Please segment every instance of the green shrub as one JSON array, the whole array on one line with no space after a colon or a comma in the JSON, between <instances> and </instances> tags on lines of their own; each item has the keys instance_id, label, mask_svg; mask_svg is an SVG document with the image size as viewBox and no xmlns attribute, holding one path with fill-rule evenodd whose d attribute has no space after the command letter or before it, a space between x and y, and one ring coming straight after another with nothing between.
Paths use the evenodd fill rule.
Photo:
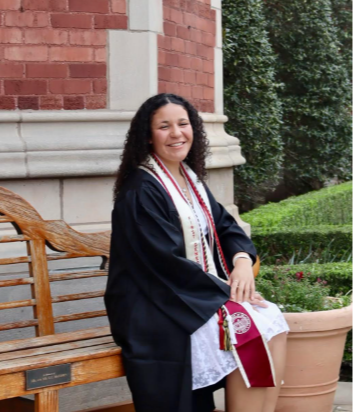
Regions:
<instances>
[{"instance_id":1,"label":"green shrub","mask_svg":"<svg viewBox=\"0 0 353 412\"><path fill-rule=\"evenodd\" d=\"M298 194L321 188L328 179L335 178L346 180L351 179L351 86L338 37L338 32L333 20L330 0L305 1L301 0L266 0L264 3L271 45L277 53L276 80L285 86L277 91L283 106L283 124L281 135L284 145L283 179L287 191Z\"/></svg>"},{"instance_id":2,"label":"green shrub","mask_svg":"<svg viewBox=\"0 0 353 412\"><path fill-rule=\"evenodd\" d=\"M319 280L330 288L330 294L333 296L340 293L346 294L352 290L352 266L350 263L346 263L338 262L340 263L312 264L307 264L287 265L275 266L261 265L260 271L258 279L263 279L272 280L276 272L278 272L292 276L299 272L303 273L304 277L312 283L316 283Z\"/></svg>"},{"instance_id":3,"label":"green shrub","mask_svg":"<svg viewBox=\"0 0 353 412\"><path fill-rule=\"evenodd\" d=\"M261 266L260 272L256 280L256 288L262 294L265 299L275 302L285 312L301 312L321 310L337 309L351 304L351 264L339 264L308 264L285 266ZM352 362L352 331L349 331L345 346L343 362ZM332 300L327 296L337 296Z\"/></svg>"},{"instance_id":4,"label":"green shrub","mask_svg":"<svg viewBox=\"0 0 353 412\"><path fill-rule=\"evenodd\" d=\"M318 227L280 229L266 228L254 229L252 233L252 239L263 262L267 264L273 264L277 262L286 263L299 263L304 260L308 263L314 262L321 263L347 261L351 261L352 257L351 253L352 235L352 230L351 226L316 226Z\"/></svg>"},{"instance_id":5,"label":"green shrub","mask_svg":"<svg viewBox=\"0 0 353 412\"><path fill-rule=\"evenodd\" d=\"M274 68L275 60L274 53L269 42L263 10L264 6L262 0L223 0L222 4L223 22L223 39L224 93L225 113L229 119L225 126L228 133L238 136L241 142L242 152L246 160L245 164L237 167L234 172L235 192L235 202L242 211L250 210L254 204L263 202L264 194L275 188L279 180L279 172L282 162L282 142L279 131L282 119L281 106L276 92L278 85L275 80Z\"/></svg>"},{"instance_id":6,"label":"green shrub","mask_svg":"<svg viewBox=\"0 0 353 412\"><path fill-rule=\"evenodd\" d=\"M290 227L300 227L320 225L345 225L352 222L352 214L351 210L352 200L352 182L347 182L342 184L325 188L318 191L314 191L303 195L291 197L278 203L272 203L262 206L247 213L241 215L242 219L251 224L253 232L260 228L269 228L272 230L279 227L285 228Z\"/></svg>"}]
</instances>

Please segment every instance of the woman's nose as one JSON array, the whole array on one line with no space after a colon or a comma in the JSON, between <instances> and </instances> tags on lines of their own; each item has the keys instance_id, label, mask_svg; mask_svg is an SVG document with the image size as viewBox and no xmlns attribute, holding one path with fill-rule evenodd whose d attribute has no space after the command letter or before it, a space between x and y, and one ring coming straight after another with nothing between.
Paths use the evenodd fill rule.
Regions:
<instances>
[{"instance_id":1,"label":"woman's nose","mask_svg":"<svg viewBox=\"0 0 353 412\"><path fill-rule=\"evenodd\" d=\"M181 134L180 129L177 125L176 125L172 127L171 130L171 136L174 137L180 137Z\"/></svg>"}]
</instances>

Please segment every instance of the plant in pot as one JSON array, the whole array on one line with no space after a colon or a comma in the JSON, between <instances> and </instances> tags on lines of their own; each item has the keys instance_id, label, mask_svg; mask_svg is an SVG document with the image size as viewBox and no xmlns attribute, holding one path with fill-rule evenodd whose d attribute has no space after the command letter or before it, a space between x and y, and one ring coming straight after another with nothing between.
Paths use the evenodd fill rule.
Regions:
<instances>
[{"instance_id":1,"label":"plant in pot","mask_svg":"<svg viewBox=\"0 0 353 412\"><path fill-rule=\"evenodd\" d=\"M331 412L338 380L339 374L347 333L351 328L352 313L351 298L350 294L345 295L341 294L334 297L330 296L330 285L318 278L314 283L310 278L310 273L300 272L293 274L288 274L289 269L279 266L274 266L271 279L259 275L256 282L258 291L262 294L264 298L277 303L284 313L290 328L288 339L287 357L284 384L281 389L276 412Z\"/></svg>"}]
</instances>

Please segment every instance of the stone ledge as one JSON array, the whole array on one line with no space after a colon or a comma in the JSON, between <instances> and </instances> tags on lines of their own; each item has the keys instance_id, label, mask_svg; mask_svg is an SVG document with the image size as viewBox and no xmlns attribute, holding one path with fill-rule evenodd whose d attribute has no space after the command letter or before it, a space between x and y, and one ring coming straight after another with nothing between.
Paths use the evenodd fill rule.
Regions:
<instances>
[{"instance_id":1,"label":"stone ledge","mask_svg":"<svg viewBox=\"0 0 353 412\"><path fill-rule=\"evenodd\" d=\"M119 164L126 133L134 113L109 110L86 111L42 111L38 112L30 111L0 112L0 179L60 177L81 176L113 175L116 171ZM207 165L208 169L230 167L245 163L240 151L239 140L227 134L224 129L224 124L227 120L227 116L209 113L201 113L209 140L212 155L208 160Z\"/></svg>"}]
</instances>

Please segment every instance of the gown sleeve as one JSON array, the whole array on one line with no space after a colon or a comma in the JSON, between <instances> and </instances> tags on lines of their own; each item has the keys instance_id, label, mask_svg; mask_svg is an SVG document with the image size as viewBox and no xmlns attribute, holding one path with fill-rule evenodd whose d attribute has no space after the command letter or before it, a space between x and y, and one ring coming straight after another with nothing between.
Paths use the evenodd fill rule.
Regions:
<instances>
[{"instance_id":1,"label":"gown sleeve","mask_svg":"<svg viewBox=\"0 0 353 412\"><path fill-rule=\"evenodd\" d=\"M138 190L129 190L121 201L116 203L113 211L112 222L112 235L111 254L117 254L120 261L120 266L128 269L124 271L138 288L149 300L189 334L191 334L210 319L222 304L228 300L230 291L229 286L214 276L204 271L200 265L186 258L185 253L184 242L177 212L173 213L165 198L155 187L143 187ZM116 259L111 259L109 276L112 286L114 277L119 276L119 267L113 263ZM114 299L114 291L110 291L107 299Z\"/></svg>"},{"instance_id":2,"label":"gown sleeve","mask_svg":"<svg viewBox=\"0 0 353 412\"><path fill-rule=\"evenodd\" d=\"M229 269L232 270L233 268L232 260L235 254L239 252L245 252L249 254L254 264L256 260L257 253L254 244L235 220L233 216L229 214L223 206L216 201L208 187L206 185L206 190L210 201L216 228L220 241Z\"/></svg>"}]
</instances>

